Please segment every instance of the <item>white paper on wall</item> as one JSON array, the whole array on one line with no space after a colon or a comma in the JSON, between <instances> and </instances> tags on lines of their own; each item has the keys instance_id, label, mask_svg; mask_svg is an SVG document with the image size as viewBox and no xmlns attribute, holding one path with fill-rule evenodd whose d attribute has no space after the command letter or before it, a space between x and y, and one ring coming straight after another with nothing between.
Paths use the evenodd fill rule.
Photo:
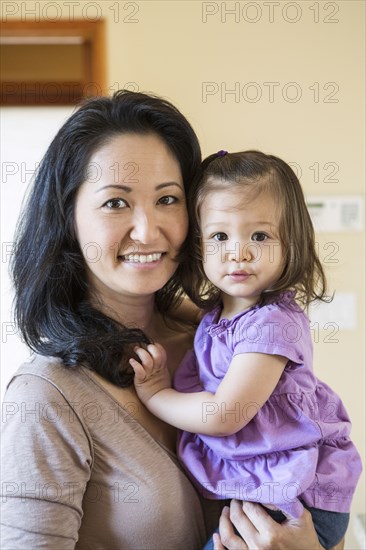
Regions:
<instances>
[{"instance_id":1,"label":"white paper on wall","mask_svg":"<svg viewBox=\"0 0 366 550\"><path fill-rule=\"evenodd\" d=\"M309 310L309 317L312 324L317 323L321 329L327 329L331 324L338 329L356 330L357 326L357 298L356 293L350 292L336 292L331 303L317 302L311 304Z\"/></svg>"},{"instance_id":2,"label":"white paper on wall","mask_svg":"<svg viewBox=\"0 0 366 550\"><path fill-rule=\"evenodd\" d=\"M309 212L316 232L347 232L362 231L364 227L364 200L362 196L354 195L343 195L335 196L315 195L306 197L306 201Z\"/></svg>"}]
</instances>

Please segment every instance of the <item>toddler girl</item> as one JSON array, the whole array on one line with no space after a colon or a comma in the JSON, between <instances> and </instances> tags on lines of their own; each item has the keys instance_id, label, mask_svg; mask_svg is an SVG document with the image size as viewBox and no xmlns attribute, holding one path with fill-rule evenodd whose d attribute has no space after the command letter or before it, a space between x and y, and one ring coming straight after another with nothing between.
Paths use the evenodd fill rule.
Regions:
<instances>
[{"instance_id":1,"label":"toddler girl","mask_svg":"<svg viewBox=\"0 0 366 550\"><path fill-rule=\"evenodd\" d=\"M320 543L326 548L334 546L343 538L348 524L351 501L361 469L360 458L350 438L350 422L341 400L327 385L316 378L312 369L312 343L308 317L304 311L313 300L327 301L325 276L315 249L314 232L299 181L290 167L279 158L254 151L229 154L221 150L204 161L202 174L189 201L191 205L192 229L185 287L187 293L197 305L208 311L197 329L193 351L186 356L177 372L172 390L167 370L165 352L159 344L134 349L141 363L131 358L130 363L135 371L135 387L140 398L154 415L182 430L178 443L178 455L196 487L206 498L251 500L263 504L270 515L280 522L287 517L300 517L304 507L310 510Z\"/></svg>"}]
</instances>

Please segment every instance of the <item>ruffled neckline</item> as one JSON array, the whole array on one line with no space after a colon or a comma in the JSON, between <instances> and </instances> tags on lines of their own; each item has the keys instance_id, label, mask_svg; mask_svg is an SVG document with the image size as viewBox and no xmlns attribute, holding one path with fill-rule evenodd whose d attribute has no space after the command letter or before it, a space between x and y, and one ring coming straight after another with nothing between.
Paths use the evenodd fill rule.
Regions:
<instances>
[{"instance_id":1,"label":"ruffled neckline","mask_svg":"<svg viewBox=\"0 0 366 550\"><path fill-rule=\"evenodd\" d=\"M217 306L212 310L211 315L211 321L209 326L204 329L210 336L216 336L228 330L231 325L235 323L238 318L248 314L253 314L258 308L266 306L259 306L258 304L254 304L254 305L245 310L238 313L230 319L224 318L218 319L222 310L222 305ZM278 304L283 305L289 304L294 302L295 295L295 291L285 291L274 300L274 301L267 304L269 306Z\"/></svg>"}]
</instances>

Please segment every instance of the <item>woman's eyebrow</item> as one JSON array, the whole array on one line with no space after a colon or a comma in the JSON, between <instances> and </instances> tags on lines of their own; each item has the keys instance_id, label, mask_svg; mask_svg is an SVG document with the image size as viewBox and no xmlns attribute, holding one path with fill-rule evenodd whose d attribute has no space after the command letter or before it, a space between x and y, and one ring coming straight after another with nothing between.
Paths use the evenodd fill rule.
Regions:
<instances>
[{"instance_id":1,"label":"woman's eyebrow","mask_svg":"<svg viewBox=\"0 0 366 550\"><path fill-rule=\"evenodd\" d=\"M112 184L104 186L96 191L97 193L101 191L109 188L113 188L125 191L126 193L130 193L132 190L132 188L127 186L116 184Z\"/></svg>"},{"instance_id":2,"label":"woman's eyebrow","mask_svg":"<svg viewBox=\"0 0 366 550\"><path fill-rule=\"evenodd\" d=\"M183 189L182 185L177 182L173 181L169 181L169 182L162 183L156 186L155 190L159 190L163 188L171 186L175 186L182 190L184 190Z\"/></svg>"},{"instance_id":3,"label":"woman's eyebrow","mask_svg":"<svg viewBox=\"0 0 366 550\"><path fill-rule=\"evenodd\" d=\"M96 191L97 193L101 191L106 189L111 188L122 190L127 193L133 192L133 188L124 185L118 184L110 184L105 186L104 186ZM159 184L155 187L155 190L159 190L167 187L174 186L178 187L181 191L184 188L178 183L173 181L171 182L167 182Z\"/></svg>"}]
</instances>

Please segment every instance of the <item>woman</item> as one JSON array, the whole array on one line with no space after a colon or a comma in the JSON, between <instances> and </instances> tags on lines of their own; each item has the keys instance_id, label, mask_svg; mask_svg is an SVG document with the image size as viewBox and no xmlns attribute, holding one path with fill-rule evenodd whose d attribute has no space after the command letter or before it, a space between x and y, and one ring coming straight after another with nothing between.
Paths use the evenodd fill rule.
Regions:
<instances>
[{"instance_id":1,"label":"woman","mask_svg":"<svg viewBox=\"0 0 366 550\"><path fill-rule=\"evenodd\" d=\"M122 91L112 97L88 100L62 127L46 152L19 227L13 266L16 318L25 341L37 354L30 363L23 365L11 380L6 396L3 429L3 548L46 548L200 549L218 513L203 506L175 459L175 433L142 406L133 389L133 373L127 361L135 344L156 339L166 347L172 372L192 343L192 332L175 319L180 295L178 255L187 234L186 192L199 167L201 158L198 140L186 119L168 102L144 94ZM268 519L263 530L258 523L261 516L242 509L240 503L232 502L232 520L245 541L270 549L274 540L281 548L319 548L314 529L306 514L294 525L278 525ZM226 509L221 519L222 542L215 540L218 548L248 547L234 532Z\"/></svg>"}]
</instances>

